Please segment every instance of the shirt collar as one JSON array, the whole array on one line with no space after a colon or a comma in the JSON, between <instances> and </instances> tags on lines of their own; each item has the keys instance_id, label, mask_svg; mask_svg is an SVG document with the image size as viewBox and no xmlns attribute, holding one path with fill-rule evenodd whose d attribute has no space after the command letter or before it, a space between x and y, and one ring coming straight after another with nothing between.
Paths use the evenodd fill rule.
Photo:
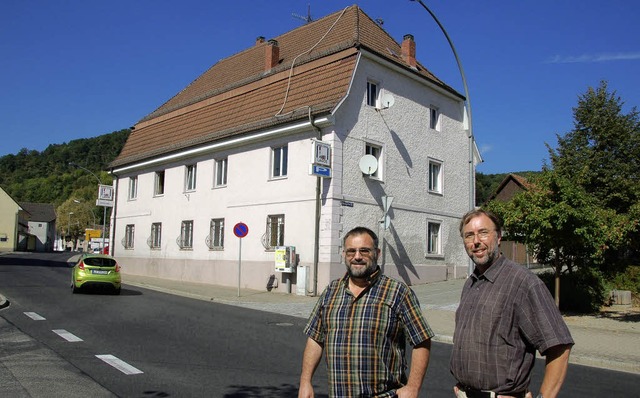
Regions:
<instances>
[{"instance_id":1,"label":"shirt collar","mask_svg":"<svg viewBox=\"0 0 640 398\"><path fill-rule=\"evenodd\" d=\"M475 280L484 279L488 280L489 282L494 283L501 270L503 269L505 260L505 255L500 255L498 259L491 265L489 267L483 274L478 274L478 268L476 267L473 271L472 276Z\"/></svg>"}]
</instances>

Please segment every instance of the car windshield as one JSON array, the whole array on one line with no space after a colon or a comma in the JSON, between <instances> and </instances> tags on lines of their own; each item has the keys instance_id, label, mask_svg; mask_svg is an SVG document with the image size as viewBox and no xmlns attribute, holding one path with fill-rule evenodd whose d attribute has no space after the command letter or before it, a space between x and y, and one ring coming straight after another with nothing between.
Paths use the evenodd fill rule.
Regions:
<instances>
[{"instance_id":1,"label":"car windshield","mask_svg":"<svg viewBox=\"0 0 640 398\"><path fill-rule=\"evenodd\" d=\"M115 267L116 263L115 259L110 258L100 257L88 257L83 260L84 264L90 266L111 267Z\"/></svg>"}]
</instances>

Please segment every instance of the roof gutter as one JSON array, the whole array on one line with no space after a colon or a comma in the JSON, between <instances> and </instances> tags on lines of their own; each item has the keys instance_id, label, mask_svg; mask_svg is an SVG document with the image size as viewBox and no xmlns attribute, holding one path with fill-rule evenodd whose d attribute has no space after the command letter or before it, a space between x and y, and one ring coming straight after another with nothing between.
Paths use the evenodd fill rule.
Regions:
<instances>
[{"instance_id":1,"label":"roof gutter","mask_svg":"<svg viewBox=\"0 0 640 398\"><path fill-rule=\"evenodd\" d=\"M166 155L140 162L133 163L125 166L112 168L110 174L116 175L177 160L204 154L230 147L242 145L250 142L264 140L276 136L291 134L312 128L329 126L335 124L335 119L333 115L328 115L316 119L288 125L256 133L217 142Z\"/></svg>"}]
</instances>

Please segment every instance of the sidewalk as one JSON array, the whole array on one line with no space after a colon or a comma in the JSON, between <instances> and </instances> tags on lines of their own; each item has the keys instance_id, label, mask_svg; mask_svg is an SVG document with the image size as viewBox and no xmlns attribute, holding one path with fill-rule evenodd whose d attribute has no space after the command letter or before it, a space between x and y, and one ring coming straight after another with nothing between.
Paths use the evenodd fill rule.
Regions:
<instances>
[{"instance_id":1,"label":"sidewalk","mask_svg":"<svg viewBox=\"0 0 640 398\"><path fill-rule=\"evenodd\" d=\"M570 363L640 374L640 311L632 311L618 312L613 311L594 316L564 316L576 344L571 352ZM122 279L124 284L155 290L202 300L307 318L318 298L287 293L240 289L239 297L237 288L145 277L125 274ZM454 329L454 317L464 279L413 286L430 325L436 334L434 341L451 343Z\"/></svg>"}]
</instances>

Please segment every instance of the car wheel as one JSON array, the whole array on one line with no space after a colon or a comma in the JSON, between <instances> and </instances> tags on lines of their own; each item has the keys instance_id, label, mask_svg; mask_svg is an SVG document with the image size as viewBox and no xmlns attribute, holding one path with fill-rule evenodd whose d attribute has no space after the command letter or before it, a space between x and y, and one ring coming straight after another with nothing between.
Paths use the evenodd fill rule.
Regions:
<instances>
[{"instance_id":1,"label":"car wheel","mask_svg":"<svg viewBox=\"0 0 640 398\"><path fill-rule=\"evenodd\" d=\"M121 288L116 288L114 291L114 295L120 295L121 291Z\"/></svg>"},{"instance_id":2,"label":"car wheel","mask_svg":"<svg viewBox=\"0 0 640 398\"><path fill-rule=\"evenodd\" d=\"M75 284L72 283L71 287L72 289L72 293L75 294L79 292L79 288L76 287Z\"/></svg>"}]
</instances>

